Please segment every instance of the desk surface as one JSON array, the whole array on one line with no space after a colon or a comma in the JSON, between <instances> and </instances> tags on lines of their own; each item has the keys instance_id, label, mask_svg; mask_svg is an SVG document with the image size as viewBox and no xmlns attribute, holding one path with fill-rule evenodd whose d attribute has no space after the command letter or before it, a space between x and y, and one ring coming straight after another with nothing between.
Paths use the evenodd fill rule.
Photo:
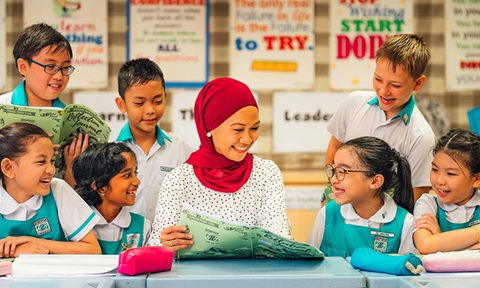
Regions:
<instances>
[{"instance_id":1,"label":"desk surface","mask_svg":"<svg viewBox=\"0 0 480 288\"><path fill-rule=\"evenodd\" d=\"M93 288L91 287L100 288L146 288L146 282L147 274L132 276L118 274L115 276L101 276L97 275L81 276L55 276L33 277L11 278L13 277L0 277L0 288L54 288Z\"/></svg>"},{"instance_id":2,"label":"desk surface","mask_svg":"<svg viewBox=\"0 0 480 288\"><path fill-rule=\"evenodd\" d=\"M323 260L291 260L269 259L238 259L216 260L185 260L175 261L171 271L150 274L147 278L147 288L160 287L167 287L171 288L180 287L237 287L241 288L272 287L366 287L366 279L361 273L351 267L347 261L340 257L329 257Z\"/></svg>"}]
</instances>

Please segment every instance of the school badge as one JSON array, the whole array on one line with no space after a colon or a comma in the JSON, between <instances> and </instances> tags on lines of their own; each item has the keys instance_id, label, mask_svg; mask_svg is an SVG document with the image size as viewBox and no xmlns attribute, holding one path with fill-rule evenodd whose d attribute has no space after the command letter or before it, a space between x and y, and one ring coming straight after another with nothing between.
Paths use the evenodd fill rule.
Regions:
<instances>
[{"instance_id":1,"label":"school badge","mask_svg":"<svg viewBox=\"0 0 480 288\"><path fill-rule=\"evenodd\" d=\"M134 233L136 234L129 234L126 236L127 240L127 243L122 243L122 247L124 245L126 244L126 249L135 248L139 247L139 243L140 235L139 233ZM122 250L124 250L123 247L122 248Z\"/></svg>"},{"instance_id":2,"label":"school badge","mask_svg":"<svg viewBox=\"0 0 480 288\"><path fill-rule=\"evenodd\" d=\"M377 231L370 231L370 235L375 235L374 238L373 248L374 250L382 253L386 253L388 248L388 238L393 238L395 237L394 233L385 232Z\"/></svg>"},{"instance_id":3,"label":"school badge","mask_svg":"<svg viewBox=\"0 0 480 288\"><path fill-rule=\"evenodd\" d=\"M52 231L49 223L47 218L43 218L33 223L37 234L39 236L46 234Z\"/></svg>"}]
</instances>

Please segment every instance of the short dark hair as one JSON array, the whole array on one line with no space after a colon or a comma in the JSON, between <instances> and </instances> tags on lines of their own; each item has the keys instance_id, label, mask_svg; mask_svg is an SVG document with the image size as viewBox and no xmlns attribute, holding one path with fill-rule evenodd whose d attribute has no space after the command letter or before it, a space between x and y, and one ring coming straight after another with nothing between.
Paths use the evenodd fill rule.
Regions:
<instances>
[{"instance_id":1,"label":"short dark hair","mask_svg":"<svg viewBox=\"0 0 480 288\"><path fill-rule=\"evenodd\" d=\"M38 23L24 28L18 36L14 45L13 52L16 67L18 68L17 60L21 58L24 59L31 58L39 53L43 49L46 47L50 47L49 53L56 53L62 51L67 51L72 59L73 57L73 52L70 44L66 38L62 34L52 27L44 23Z\"/></svg>"},{"instance_id":2,"label":"short dark hair","mask_svg":"<svg viewBox=\"0 0 480 288\"><path fill-rule=\"evenodd\" d=\"M165 89L165 82L164 75L162 71L158 65L153 61L147 58L139 58L130 60L123 64L119 72L118 77L118 92L121 98L124 99L126 91L133 86L142 85L150 81L160 80L164 89Z\"/></svg>"},{"instance_id":3,"label":"short dark hair","mask_svg":"<svg viewBox=\"0 0 480 288\"><path fill-rule=\"evenodd\" d=\"M103 187L109 187L110 180L124 169L126 164L126 160L120 153L129 153L136 159L135 153L128 147L124 144L119 142L109 142L107 143L100 143L91 145L74 160L72 168L74 178L76 182L75 189L78 194L84 199L87 204L94 206L101 204L102 200L98 194L98 190ZM97 190L92 187L92 183L95 183Z\"/></svg>"},{"instance_id":4,"label":"short dark hair","mask_svg":"<svg viewBox=\"0 0 480 288\"><path fill-rule=\"evenodd\" d=\"M0 129L0 163L4 158L13 159L18 158L26 153L29 145L33 143L40 138L46 138L50 139L49 135L41 128L33 124L22 122L15 122L6 125ZM0 169L0 175L3 179L3 174Z\"/></svg>"}]
</instances>

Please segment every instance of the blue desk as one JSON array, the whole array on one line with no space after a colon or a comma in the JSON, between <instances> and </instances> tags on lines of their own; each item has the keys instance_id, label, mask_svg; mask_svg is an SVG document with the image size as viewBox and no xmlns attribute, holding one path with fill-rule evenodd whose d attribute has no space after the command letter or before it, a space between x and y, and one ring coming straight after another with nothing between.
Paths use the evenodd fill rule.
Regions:
<instances>
[{"instance_id":1,"label":"blue desk","mask_svg":"<svg viewBox=\"0 0 480 288\"><path fill-rule=\"evenodd\" d=\"M366 287L366 279L361 273L351 267L347 261L340 257L328 257L323 260L290 260L268 259L237 259L215 260L187 260L175 261L171 271L162 272L150 274L147 278L147 288L161 287L173 288L178 287L205 287L212 288L216 287L261 288L274 287L278 288L289 287Z\"/></svg>"},{"instance_id":2,"label":"blue desk","mask_svg":"<svg viewBox=\"0 0 480 288\"><path fill-rule=\"evenodd\" d=\"M480 287L480 273L423 273L418 276L398 276L380 273L362 271L362 274L366 276L367 284L368 288L396 288L417 287L436 288L441 287L450 288L448 287L457 288L459 287L464 288L476 288Z\"/></svg>"}]
</instances>

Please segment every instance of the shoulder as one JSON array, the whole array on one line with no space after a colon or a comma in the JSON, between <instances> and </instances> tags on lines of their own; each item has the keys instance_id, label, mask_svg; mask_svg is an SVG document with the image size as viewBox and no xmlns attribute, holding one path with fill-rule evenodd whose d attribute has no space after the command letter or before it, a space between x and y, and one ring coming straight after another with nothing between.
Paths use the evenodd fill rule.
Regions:
<instances>
[{"instance_id":1,"label":"shoulder","mask_svg":"<svg viewBox=\"0 0 480 288\"><path fill-rule=\"evenodd\" d=\"M10 92L0 95L0 104L11 104L11 100L13 92L12 90L11 92Z\"/></svg>"},{"instance_id":2,"label":"shoulder","mask_svg":"<svg viewBox=\"0 0 480 288\"><path fill-rule=\"evenodd\" d=\"M172 141L168 141L166 138L164 142L171 146L177 147L191 151L194 149L185 141L185 140L181 135L170 132L168 132L162 129L162 132Z\"/></svg>"},{"instance_id":3,"label":"shoulder","mask_svg":"<svg viewBox=\"0 0 480 288\"><path fill-rule=\"evenodd\" d=\"M423 194L415 203L414 210L414 214L416 217L420 217L421 215L426 213L429 214L436 214L437 209L438 207L434 195L428 194Z\"/></svg>"},{"instance_id":4,"label":"shoulder","mask_svg":"<svg viewBox=\"0 0 480 288\"><path fill-rule=\"evenodd\" d=\"M253 156L253 160L254 158L253 164L254 168L259 169L265 169L275 171L280 171L280 170L277 164L273 161L268 159L264 159L258 156L254 155Z\"/></svg>"}]
</instances>

